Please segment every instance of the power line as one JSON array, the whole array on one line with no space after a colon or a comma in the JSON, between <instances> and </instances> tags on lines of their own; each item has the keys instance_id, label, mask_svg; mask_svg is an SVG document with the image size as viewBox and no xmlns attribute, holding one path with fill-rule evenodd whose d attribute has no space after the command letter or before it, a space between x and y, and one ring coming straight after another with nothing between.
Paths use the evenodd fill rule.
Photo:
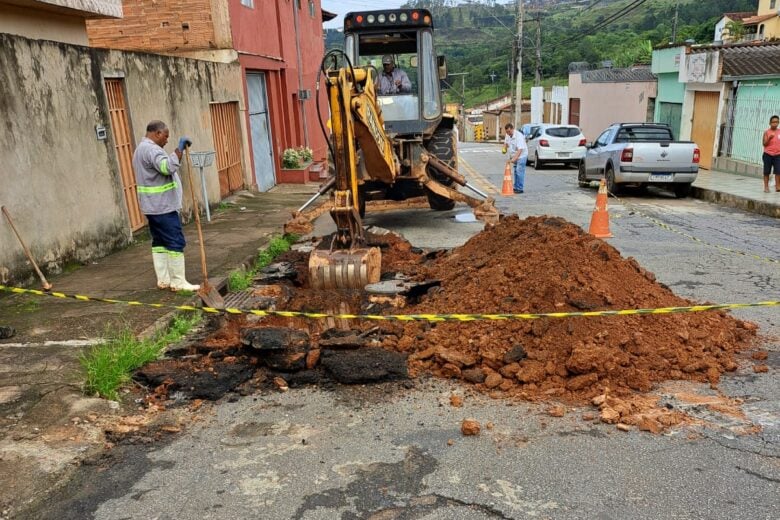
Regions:
<instances>
[{"instance_id":1,"label":"power line","mask_svg":"<svg viewBox=\"0 0 780 520\"><path fill-rule=\"evenodd\" d=\"M585 36L590 35L623 17L631 13L647 1L648 0L635 0L619 11L608 17L589 29L566 39L555 43L552 49L556 49L562 45L578 40Z\"/></svg>"}]
</instances>

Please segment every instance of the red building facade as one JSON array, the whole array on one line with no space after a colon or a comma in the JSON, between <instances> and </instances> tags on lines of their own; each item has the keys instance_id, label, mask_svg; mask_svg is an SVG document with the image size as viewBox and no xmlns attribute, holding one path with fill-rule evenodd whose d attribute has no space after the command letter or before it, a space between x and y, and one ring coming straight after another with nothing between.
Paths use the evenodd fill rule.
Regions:
<instances>
[{"instance_id":1,"label":"red building facade","mask_svg":"<svg viewBox=\"0 0 780 520\"><path fill-rule=\"evenodd\" d=\"M282 156L285 149L305 146L312 149L314 163L322 163L327 160L327 141L321 129L320 117L324 123L328 116L327 101L324 89L320 90L320 114L316 107L316 76L324 53L323 22L335 16L322 11L320 0L150 0L123 1L124 17L118 20L101 20L87 22L90 46L178 55L203 60L235 63L240 66L244 92L244 103L238 106L238 118L246 127L241 140L244 148L243 158L246 184L264 191L284 179ZM235 191L231 185L227 191Z\"/></svg>"},{"instance_id":2,"label":"red building facade","mask_svg":"<svg viewBox=\"0 0 780 520\"><path fill-rule=\"evenodd\" d=\"M280 178L282 153L286 148L304 146L312 149L315 162L327 161L327 143L318 118L327 121L327 101L324 89L320 90L320 115L316 107L316 76L324 53L323 14L319 0L277 0L273 2L262 2L262 10L259 6L261 0L229 0L232 38L245 79L246 98L248 102L246 121L253 139L252 152L253 168L259 188L267 190L269 179L263 177L268 159L263 144L256 141L262 137L263 109L267 110L268 126L270 130L271 156L276 174L276 180ZM267 105L257 97L264 95Z\"/></svg>"}]
</instances>

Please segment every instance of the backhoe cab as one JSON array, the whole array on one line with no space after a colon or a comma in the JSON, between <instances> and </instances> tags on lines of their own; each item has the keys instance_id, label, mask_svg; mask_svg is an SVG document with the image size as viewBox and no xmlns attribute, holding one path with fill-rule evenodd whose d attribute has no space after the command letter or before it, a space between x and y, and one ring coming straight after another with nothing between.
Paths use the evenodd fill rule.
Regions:
<instances>
[{"instance_id":1,"label":"backhoe cab","mask_svg":"<svg viewBox=\"0 0 780 520\"><path fill-rule=\"evenodd\" d=\"M433 32L433 20L429 11L424 9L395 10L347 13L344 22L344 51L354 67L366 67L372 69L377 93L377 104L382 113L385 131L393 141L401 168L400 174L392 185L371 178L369 161L360 161L361 192L366 199L386 199L401 200L426 194L432 210L451 210L456 200L424 186L426 173L445 186L452 185L453 179L427 168L425 155L432 155L457 171L457 160L454 117L444 112L439 81L447 77L446 58L435 54ZM378 87L393 80L387 75L382 61L385 56L392 57L395 67L408 77L411 87L410 91L385 93Z\"/></svg>"}]
</instances>

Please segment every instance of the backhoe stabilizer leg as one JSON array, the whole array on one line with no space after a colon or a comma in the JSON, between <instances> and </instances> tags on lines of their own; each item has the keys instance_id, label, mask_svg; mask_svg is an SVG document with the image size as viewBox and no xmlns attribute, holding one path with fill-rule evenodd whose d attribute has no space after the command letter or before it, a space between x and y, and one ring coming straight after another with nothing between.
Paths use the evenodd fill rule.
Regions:
<instances>
[{"instance_id":1,"label":"backhoe stabilizer leg","mask_svg":"<svg viewBox=\"0 0 780 520\"><path fill-rule=\"evenodd\" d=\"M494 225L498 223L500 215L495 206L495 201L492 197L488 197L484 200L477 199L442 184L431 178L426 176L423 180L423 185L432 192L443 197L459 202L467 203L473 209L475 217L487 225Z\"/></svg>"},{"instance_id":2,"label":"backhoe stabilizer leg","mask_svg":"<svg viewBox=\"0 0 780 520\"><path fill-rule=\"evenodd\" d=\"M433 169L448 177L458 184L471 190L483 198L488 199L488 195L468 182L464 176L454 169L433 155L428 154L424 154L423 161L428 163Z\"/></svg>"}]
</instances>

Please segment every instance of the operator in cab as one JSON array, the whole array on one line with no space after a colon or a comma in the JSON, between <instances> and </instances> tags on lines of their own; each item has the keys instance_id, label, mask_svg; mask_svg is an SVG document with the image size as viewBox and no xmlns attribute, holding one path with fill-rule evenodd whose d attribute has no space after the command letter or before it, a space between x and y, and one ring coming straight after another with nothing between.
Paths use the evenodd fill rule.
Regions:
<instances>
[{"instance_id":1,"label":"operator in cab","mask_svg":"<svg viewBox=\"0 0 780 520\"><path fill-rule=\"evenodd\" d=\"M377 82L377 88L379 95L391 95L411 92L411 83L406 73L401 69L395 67L393 56L388 54L382 57L383 72L379 74Z\"/></svg>"}]
</instances>

